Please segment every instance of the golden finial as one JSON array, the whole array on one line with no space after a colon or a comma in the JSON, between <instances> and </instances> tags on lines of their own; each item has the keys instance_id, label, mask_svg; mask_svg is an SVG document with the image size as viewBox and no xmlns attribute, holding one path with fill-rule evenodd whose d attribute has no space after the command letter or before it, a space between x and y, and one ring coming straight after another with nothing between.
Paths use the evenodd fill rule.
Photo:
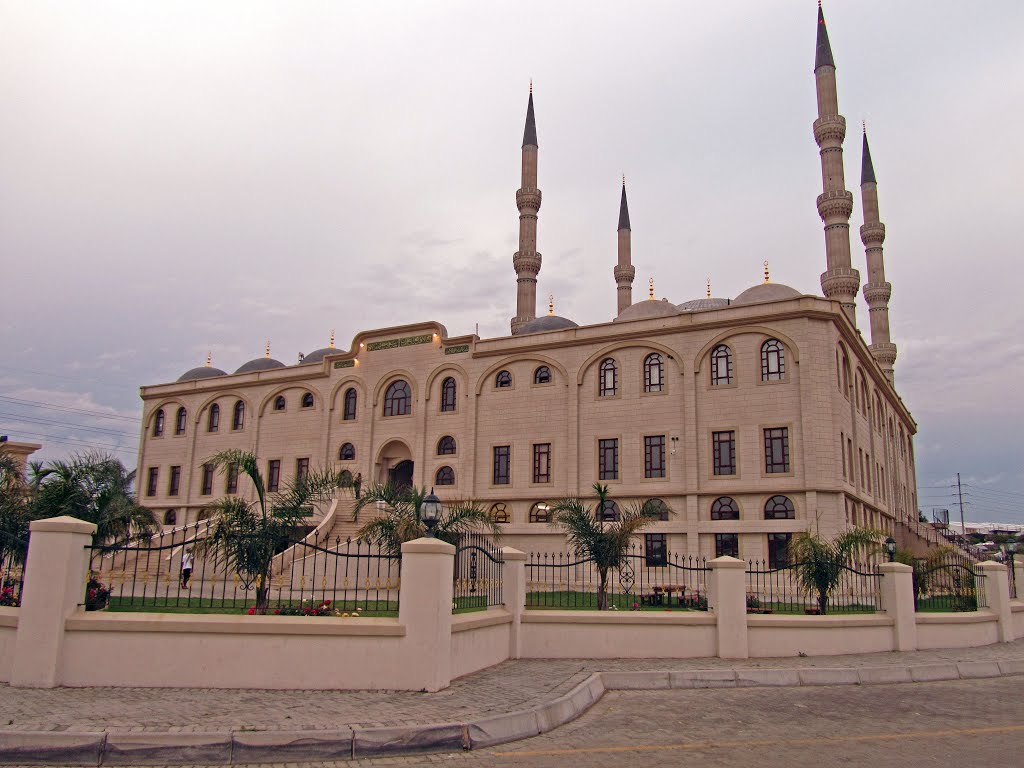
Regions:
<instances>
[{"instance_id":1,"label":"golden finial","mask_svg":"<svg viewBox=\"0 0 1024 768\"><path fill-rule=\"evenodd\" d=\"M764 283L770 283L769 267L769 263L766 259L763 264L764 266Z\"/></svg>"},{"instance_id":2,"label":"golden finial","mask_svg":"<svg viewBox=\"0 0 1024 768\"><path fill-rule=\"evenodd\" d=\"M863 133L867 134L866 133L866 120L862 120L862 127Z\"/></svg>"},{"instance_id":3,"label":"golden finial","mask_svg":"<svg viewBox=\"0 0 1024 768\"><path fill-rule=\"evenodd\" d=\"M270 358L270 342L271 341L267 340L265 350L265 358Z\"/></svg>"},{"instance_id":4,"label":"golden finial","mask_svg":"<svg viewBox=\"0 0 1024 768\"><path fill-rule=\"evenodd\" d=\"M709 276L706 280L706 294L707 298L711 299L711 281Z\"/></svg>"},{"instance_id":5,"label":"golden finial","mask_svg":"<svg viewBox=\"0 0 1024 768\"><path fill-rule=\"evenodd\" d=\"M626 184L626 178L624 174L622 176L622 180L623 188Z\"/></svg>"},{"instance_id":6,"label":"golden finial","mask_svg":"<svg viewBox=\"0 0 1024 768\"><path fill-rule=\"evenodd\" d=\"M653 300L655 298L654 285L654 280L652 276L649 280L649 300Z\"/></svg>"},{"instance_id":7,"label":"golden finial","mask_svg":"<svg viewBox=\"0 0 1024 768\"><path fill-rule=\"evenodd\" d=\"M532 78L530 78L529 88L529 92L532 96Z\"/></svg>"},{"instance_id":8,"label":"golden finial","mask_svg":"<svg viewBox=\"0 0 1024 768\"><path fill-rule=\"evenodd\" d=\"M553 298L554 300L553 294L549 294L549 310L548 315L550 316L554 315L554 303Z\"/></svg>"},{"instance_id":9,"label":"golden finial","mask_svg":"<svg viewBox=\"0 0 1024 768\"><path fill-rule=\"evenodd\" d=\"M335 332L333 328L330 335L330 339L329 348L332 348L331 349L335 348Z\"/></svg>"},{"instance_id":10,"label":"golden finial","mask_svg":"<svg viewBox=\"0 0 1024 768\"><path fill-rule=\"evenodd\" d=\"M206 361L206 367L209 367L208 368L212 366L212 351L208 353Z\"/></svg>"}]
</instances>

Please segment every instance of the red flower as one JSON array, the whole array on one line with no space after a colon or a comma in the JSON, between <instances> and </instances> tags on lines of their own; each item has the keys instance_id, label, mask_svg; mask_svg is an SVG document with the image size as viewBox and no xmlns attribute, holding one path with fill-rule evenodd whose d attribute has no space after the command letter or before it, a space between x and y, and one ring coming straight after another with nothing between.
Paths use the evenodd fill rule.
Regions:
<instances>
[{"instance_id":1,"label":"red flower","mask_svg":"<svg viewBox=\"0 0 1024 768\"><path fill-rule=\"evenodd\" d=\"M257 612L256 611L255 607L252 607L248 609L248 615L253 615Z\"/></svg>"},{"instance_id":2,"label":"red flower","mask_svg":"<svg viewBox=\"0 0 1024 768\"><path fill-rule=\"evenodd\" d=\"M275 609L274 611L274 615L278 615L280 614L280 610L279 609Z\"/></svg>"}]
</instances>

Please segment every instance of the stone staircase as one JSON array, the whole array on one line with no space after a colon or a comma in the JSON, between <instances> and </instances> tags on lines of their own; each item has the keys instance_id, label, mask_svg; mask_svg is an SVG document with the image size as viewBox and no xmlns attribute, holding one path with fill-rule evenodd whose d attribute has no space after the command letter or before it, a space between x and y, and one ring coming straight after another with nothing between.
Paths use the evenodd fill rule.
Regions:
<instances>
[{"instance_id":1,"label":"stone staircase","mask_svg":"<svg viewBox=\"0 0 1024 768\"><path fill-rule=\"evenodd\" d=\"M969 558L971 562L980 562L983 558L980 552L966 538L947 529L936 528L929 523L921 522L914 516L908 516L903 519L897 519L895 537L900 547L910 549L916 556L923 557L928 555L930 550L940 547L952 547L954 551L963 556Z\"/></svg>"}]
</instances>

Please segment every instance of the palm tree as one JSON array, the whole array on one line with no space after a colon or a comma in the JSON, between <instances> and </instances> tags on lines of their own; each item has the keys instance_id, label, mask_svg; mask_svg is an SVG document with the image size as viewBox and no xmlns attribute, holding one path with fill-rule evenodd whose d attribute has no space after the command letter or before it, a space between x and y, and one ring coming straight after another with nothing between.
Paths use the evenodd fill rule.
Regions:
<instances>
[{"instance_id":1,"label":"palm tree","mask_svg":"<svg viewBox=\"0 0 1024 768\"><path fill-rule=\"evenodd\" d=\"M822 615L826 614L829 597L838 585L844 568L849 568L854 555L865 548L877 547L883 536L878 530L856 527L844 532L829 541L811 532L799 534L789 545L789 558L798 580L808 592L817 595L818 608Z\"/></svg>"},{"instance_id":2,"label":"palm tree","mask_svg":"<svg viewBox=\"0 0 1024 768\"><path fill-rule=\"evenodd\" d=\"M414 486L398 487L389 483L369 486L363 490L354 507L354 520L358 520L359 513L367 506L380 504L383 508L383 514L365 523L358 531L358 537L378 543L383 550L392 555L400 557L402 543L426 536L426 527L422 520L421 509L428 490ZM433 530L435 536L454 545L461 534L483 528L496 537L500 536L500 529L481 506L473 501L455 501L444 506Z\"/></svg>"},{"instance_id":3,"label":"palm tree","mask_svg":"<svg viewBox=\"0 0 1024 768\"><path fill-rule=\"evenodd\" d=\"M644 514L644 506L633 506L623 511L617 520L605 523L602 513L611 501L608 486L596 482L593 487L599 503L589 509L581 499L574 497L561 499L552 506L552 524L561 527L566 533L569 545L577 556L592 559L598 571L598 610L608 610L607 584L609 569L618 568L624 563L631 540L639 531L651 522L651 518Z\"/></svg>"},{"instance_id":4,"label":"palm tree","mask_svg":"<svg viewBox=\"0 0 1024 768\"><path fill-rule=\"evenodd\" d=\"M209 532L204 538L196 541L194 547L198 554L207 552L236 572L247 590L255 584L256 613L265 615L269 602L271 569L274 556L289 545L308 516L312 505L327 500L341 484L340 475L328 470L313 470L284 484L282 490L268 493L259 466L259 460L253 453L235 449L222 451L206 461L225 471L236 469L250 479L256 494L256 500L250 502L236 496L225 497L208 506L211 515Z\"/></svg>"},{"instance_id":5,"label":"palm tree","mask_svg":"<svg viewBox=\"0 0 1024 768\"><path fill-rule=\"evenodd\" d=\"M8 562L23 563L26 552L24 543L27 539L29 521L27 488L19 460L0 444L0 565Z\"/></svg>"}]
</instances>

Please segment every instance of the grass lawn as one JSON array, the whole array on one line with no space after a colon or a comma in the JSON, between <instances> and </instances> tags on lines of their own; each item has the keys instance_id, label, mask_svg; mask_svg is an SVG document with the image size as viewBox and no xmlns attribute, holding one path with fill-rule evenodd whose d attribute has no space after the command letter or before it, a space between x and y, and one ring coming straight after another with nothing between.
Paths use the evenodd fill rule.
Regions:
<instances>
[{"instance_id":1,"label":"grass lawn","mask_svg":"<svg viewBox=\"0 0 1024 768\"><path fill-rule=\"evenodd\" d=\"M590 592L563 591L559 592L531 592L527 594L526 607L531 610L597 610L597 594ZM641 603L639 595L609 594L608 601L610 610L633 610L633 606L638 605L637 610L661 612L672 611L687 611L698 610L689 606L679 606L677 597L673 596L671 604L666 596L663 604L648 605Z\"/></svg>"},{"instance_id":2,"label":"grass lawn","mask_svg":"<svg viewBox=\"0 0 1024 768\"><path fill-rule=\"evenodd\" d=\"M111 612L140 612L190 614L245 614L254 604L254 600L213 599L212 604L209 599L204 600L168 597L129 598L111 597L107 609ZM399 605L395 602L372 601L338 602L332 603L343 612L351 612L358 607L361 616L367 617L380 616L397 616ZM277 601L271 599L268 611L271 615L275 608L286 606L302 606L303 600Z\"/></svg>"},{"instance_id":3,"label":"grass lawn","mask_svg":"<svg viewBox=\"0 0 1024 768\"><path fill-rule=\"evenodd\" d=\"M916 607L916 612L964 612L977 610L977 602L973 595L967 596L941 595L924 598L919 598Z\"/></svg>"}]
</instances>

